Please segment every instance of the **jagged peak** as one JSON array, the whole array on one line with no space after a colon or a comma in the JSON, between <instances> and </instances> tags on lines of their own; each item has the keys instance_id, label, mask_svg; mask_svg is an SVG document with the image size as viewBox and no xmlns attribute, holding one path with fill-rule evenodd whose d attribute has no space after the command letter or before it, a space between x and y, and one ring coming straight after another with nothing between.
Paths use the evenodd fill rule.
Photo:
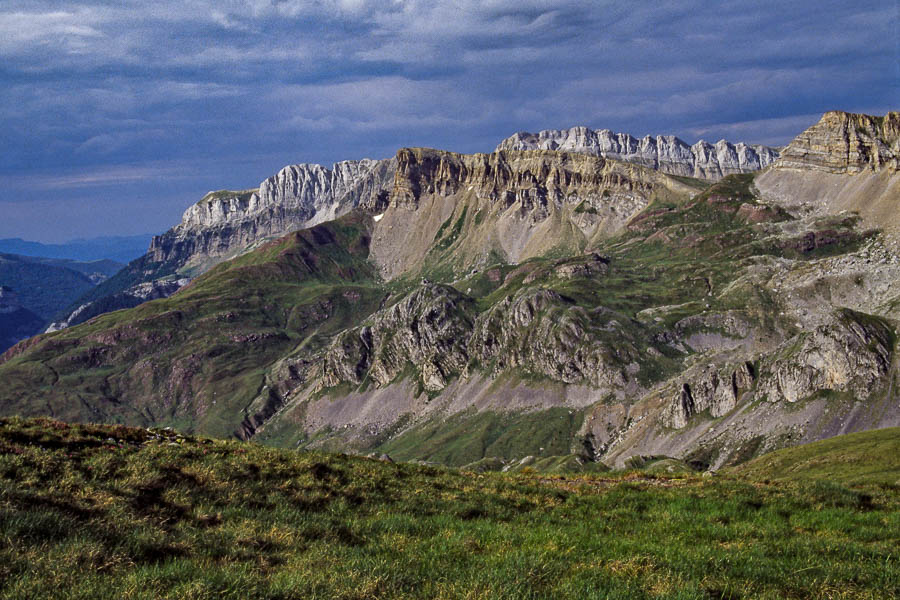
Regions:
<instances>
[{"instance_id":1,"label":"jagged peak","mask_svg":"<svg viewBox=\"0 0 900 600\"><path fill-rule=\"evenodd\" d=\"M771 164L779 156L776 149L760 145L751 145L740 142L733 144L724 139L712 144L702 139L691 145L673 135L646 135L640 139L625 133L614 133L608 129L593 130L582 125L567 129L557 130L553 129L543 130L537 133L519 132L504 140L497 146L497 150L519 150L542 149L594 155L639 164L670 174L716 180L727 174L756 171Z\"/></svg>"},{"instance_id":2,"label":"jagged peak","mask_svg":"<svg viewBox=\"0 0 900 600\"><path fill-rule=\"evenodd\" d=\"M792 169L854 174L864 171L897 171L900 158L900 112L890 111L884 117L833 110L824 113L820 120L794 138L784 150L775 165L776 169Z\"/></svg>"}]
</instances>

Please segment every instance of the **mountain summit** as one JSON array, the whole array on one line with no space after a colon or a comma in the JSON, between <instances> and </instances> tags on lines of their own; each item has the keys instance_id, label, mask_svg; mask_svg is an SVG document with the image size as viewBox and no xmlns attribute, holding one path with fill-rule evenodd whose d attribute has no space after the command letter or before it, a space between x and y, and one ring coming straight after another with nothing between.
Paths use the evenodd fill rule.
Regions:
<instances>
[{"instance_id":1,"label":"mountain summit","mask_svg":"<svg viewBox=\"0 0 900 600\"><path fill-rule=\"evenodd\" d=\"M780 156L775 148L760 145L732 144L722 139L713 145L701 140L691 146L674 136L648 136L638 139L626 133L614 133L608 129L592 130L586 127L574 127L563 130L544 130L537 133L519 132L504 140L497 146L497 150L528 150L537 149L590 154L612 159L629 162L652 168L668 174L686 176L715 181L726 175L752 172L767 167Z\"/></svg>"},{"instance_id":2,"label":"mountain summit","mask_svg":"<svg viewBox=\"0 0 900 600\"><path fill-rule=\"evenodd\" d=\"M590 153L508 149L474 156L423 148L402 148L391 162L371 163L351 200L333 169L323 180L324 201L303 193L301 170L286 172L271 187L287 198L308 198L294 207L307 220L336 213L334 197L348 198L344 215L263 243L255 231L274 231L266 215L286 215L287 208L259 192L206 198L212 205L189 210L165 256L173 272L219 261L172 295L20 343L0 357L0 408L9 414L156 425L287 446L389 454L396 459L511 468L536 459L625 465L633 456L672 456L704 469L739 463L764 452L852 431L900 425L897 339L900 271L894 231L876 229L879 211L896 210L898 173L891 165L893 118L829 115L790 144L785 156L761 172L726 174L714 183ZM148 255L140 265L148 271L165 264ZM217 257L209 248L229 248Z\"/></svg>"}]
</instances>

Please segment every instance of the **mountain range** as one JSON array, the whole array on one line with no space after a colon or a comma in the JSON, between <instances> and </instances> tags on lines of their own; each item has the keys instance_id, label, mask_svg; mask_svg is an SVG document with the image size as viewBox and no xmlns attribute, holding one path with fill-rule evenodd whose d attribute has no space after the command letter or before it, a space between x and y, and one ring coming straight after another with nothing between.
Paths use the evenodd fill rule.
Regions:
<instances>
[{"instance_id":1,"label":"mountain range","mask_svg":"<svg viewBox=\"0 0 900 600\"><path fill-rule=\"evenodd\" d=\"M690 146L673 137L634 137L583 128L514 135L489 154L465 155L423 148L403 148L390 160L289 166L253 190L212 192L186 211L181 223L151 242L149 252L82 298L56 331L21 342L0 357L0 411L7 414L142 425L164 425L215 436L235 436L275 445L390 454L394 458L501 469L552 456L620 466L635 456L670 456L713 470L780 448L854 431L900 425L897 384L897 307L900 302L898 235L900 112L878 117L834 111L780 150L723 142Z\"/></svg>"},{"instance_id":2,"label":"mountain range","mask_svg":"<svg viewBox=\"0 0 900 600\"><path fill-rule=\"evenodd\" d=\"M57 259L66 259L79 262L89 262L103 260L110 260L121 263L126 263L142 255L146 250L151 239L151 234L130 236L109 236L86 239L75 239L68 242L57 244L47 244L24 240L20 238L10 238L0 239L0 253L6 253L37 257L43 257Z\"/></svg>"},{"instance_id":3,"label":"mountain range","mask_svg":"<svg viewBox=\"0 0 900 600\"><path fill-rule=\"evenodd\" d=\"M53 318L79 297L120 270L124 265L111 260L84 262L68 259L47 258L0 253L0 284L5 290L0 300L3 317L0 321L0 349L4 350L21 340L41 332Z\"/></svg>"}]
</instances>

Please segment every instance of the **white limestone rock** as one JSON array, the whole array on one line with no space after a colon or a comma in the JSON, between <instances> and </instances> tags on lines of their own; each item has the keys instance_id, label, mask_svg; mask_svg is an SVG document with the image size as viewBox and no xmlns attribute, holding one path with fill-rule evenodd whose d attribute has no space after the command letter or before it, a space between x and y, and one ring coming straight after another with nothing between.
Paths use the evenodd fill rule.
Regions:
<instances>
[{"instance_id":1,"label":"white limestone rock","mask_svg":"<svg viewBox=\"0 0 900 600\"><path fill-rule=\"evenodd\" d=\"M496 150L553 150L591 154L607 158L640 164L670 174L717 180L728 174L753 172L767 166L778 159L778 151L763 145L732 144L722 139L713 145L702 140L690 146L675 136L646 136L639 140L626 133L614 133L607 129L593 130L586 127L575 127L562 130L545 130L538 133L519 132L502 141Z\"/></svg>"}]
</instances>

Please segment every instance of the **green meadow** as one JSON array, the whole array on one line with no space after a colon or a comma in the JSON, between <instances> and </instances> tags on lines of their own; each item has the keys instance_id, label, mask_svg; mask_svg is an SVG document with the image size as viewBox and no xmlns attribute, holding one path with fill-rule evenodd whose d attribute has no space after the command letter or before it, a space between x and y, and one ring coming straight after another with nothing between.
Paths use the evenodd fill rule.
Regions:
<instances>
[{"instance_id":1,"label":"green meadow","mask_svg":"<svg viewBox=\"0 0 900 600\"><path fill-rule=\"evenodd\" d=\"M170 430L68 424L48 419L0 418L0 598L179 598L370 599L383 598L628 598L882 598L900 596L900 429L884 430L846 436L765 456L728 472L711 475L646 470L553 476L528 469L515 474L479 473L343 455L273 449L256 444L181 436Z\"/></svg>"}]
</instances>

